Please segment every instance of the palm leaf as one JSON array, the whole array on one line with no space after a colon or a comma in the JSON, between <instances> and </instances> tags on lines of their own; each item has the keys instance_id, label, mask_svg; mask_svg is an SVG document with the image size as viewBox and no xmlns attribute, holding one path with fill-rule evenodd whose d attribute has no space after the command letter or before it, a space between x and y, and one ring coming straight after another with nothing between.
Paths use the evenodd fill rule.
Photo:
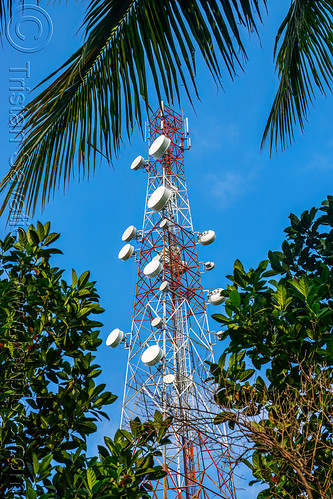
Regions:
<instances>
[{"instance_id":1,"label":"palm leaf","mask_svg":"<svg viewBox=\"0 0 333 499\"><path fill-rule=\"evenodd\" d=\"M4 29L6 28L8 22L12 15L12 11L14 3L14 0L0 0L0 37L2 37Z\"/></svg>"},{"instance_id":2,"label":"palm leaf","mask_svg":"<svg viewBox=\"0 0 333 499\"><path fill-rule=\"evenodd\" d=\"M105 156L111 161L112 156L118 152L122 139L122 128L129 137L136 123L142 129L143 119L150 107L150 102L160 101L162 96L169 102L180 101L179 88L181 84L189 98L197 93L195 81L196 69L196 50L200 53L214 78L219 84L221 79L220 58L232 79L237 68L241 67L246 57L238 27L240 22L250 31L256 30L254 16L260 16L260 7L266 0L125 0L93 0L90 4L83 25L86 40L83 46L72 55L64 65L42 82L54 79L53 83L47 88L24 109L21 115L25 137L20 148L16 162L0 184L0 191L7 191L1 214L12 196L17 199L25 199L25 211L34 213L39 198L43 207L60 183L65 187L70 178L83 176L96 166L96 154Z\"/></svg>"},{"instance_id":3,"label":"palm leaf","mask_svg":"<svg viewBox=\"0 0 333 499\"><path fill-rule=\"evenodd\" d=\"M332 58L333 54L333 15L333 1L325 0L294 0L285 19L279 29L276 39L274 54L276 61L276 68L280 82L264 132L262 142L262 147L269 136L271 152L274 145L277 150L279 142L282 150L294 141L294 126L299 123L302 132L304 128L304 123L307 119L309 107L315 95L315 88L324 94L327 89L331 90L331 85L333 74Z\"/></svg>"}]
</instances>

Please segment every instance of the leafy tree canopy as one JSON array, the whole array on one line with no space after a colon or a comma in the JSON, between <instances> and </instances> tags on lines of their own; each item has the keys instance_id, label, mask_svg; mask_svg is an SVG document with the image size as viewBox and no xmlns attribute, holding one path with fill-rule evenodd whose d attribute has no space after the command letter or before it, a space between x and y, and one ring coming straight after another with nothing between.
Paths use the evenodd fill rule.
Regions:
<instances>
[{"instance_id":1,"label":"leafy tree canopy","mask_svg":"<svg viewBox=\"0 0 333 499\"><path fill-rule=\"evenodd\" d=\"M71 284L63 280L63 270L51 266L51 255L62 252L52 246L60 234L50 233L50 223L42 224L37 221L37 227L30 226L28 230L19 229L17 239L9 234L0 244L1 251L0 308L0 496L10 499L64 498L149 498L150 480L164 476L164 472L154 462L154 456L159 454L155 443L167 443L165 435L168 424L158 412L153 422L142 423L137 419L132 422L131 431L117 430L114 439L105 437L105 446L99 446L99 457L88 458L86 454L87 437L96 431L96 421L105 418L109 419L104 407L115 400L116 396L105 390L105 385L96 381L101 372L100 366L94 363L94 353L101 342L98 329L103 325L93 317L102 312L94 282L89 281L90 273L85 271L80 277L73 269Z\"/></svg>"},{"instance_id":2,"label":"leafy tree canopy","mask_svg":"<svg viewBox=\"0 0 333 499\"><path fill-rule=\"evenodd\" d=\"M333 313L333 197L329 196L319 209L313 208L300 216L290 215L291 225L285 230L287 238L282 245L282 251L269 252L269 260L262 261L256 269L251 269L247 272L239 261L235 261L233 274L228 277L231 283L223 293L226 297L225 313L212 316L226 328L222 336L231 342L217 363L211 366L215 382L219 385L215 400L224 410L216 419L217 424L227 421L231 429L236 428L252 446L252 462L244 461L249 465L256 480L269 486L257 496L263 498L307 497L313 499L331 497L333 493L332 387L333 377L333 341L332 337Z\"/></svg>"}]
</instances>

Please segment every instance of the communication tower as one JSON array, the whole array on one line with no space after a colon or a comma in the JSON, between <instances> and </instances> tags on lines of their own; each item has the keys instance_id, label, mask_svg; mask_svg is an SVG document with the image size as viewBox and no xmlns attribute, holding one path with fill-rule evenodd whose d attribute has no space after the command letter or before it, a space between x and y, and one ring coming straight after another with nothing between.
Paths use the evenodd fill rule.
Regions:
<instances>
[{"instance_id":1,"label":"communication tower","mask_svg":"<svg viewBox=\"0 0 333 499\"><path fill-rule=\"evenodd\" d=\"M210 376L208 361L213 362L212 344L219 336L209 331L206 300L216 306L224 301L219 288L205 295L201 280L201 273L214 267L214 262L198 263L196 244L209 245L215 240L215 231L194 232L193 228L184 170L184 151L190 147L188 120L161 103L161 108L152 115L148 122L149 160L139 156L132 162L131 169L145 171L148 177L143 226L141 231L130 225L125 231L121 239L126 243L117 256L123 261L133 257L138 263L138 270L131 330L126 334L119 329L112 330L106 343L113 348L123 341L128 349L128 357L122 409L121 426L126 428L130 420L137 416L143 420L152 418L156 409L166 416L173 416L171 443L162 449L161 464L168 474L154 485L153 499L210 499L217 498L232 499L236 497L229 456L228 442L225 433L211 421L214 412L213 389L205 382ZM140 249L136 249L131 243L140 243Z\"/></svg>"}]
</instances>

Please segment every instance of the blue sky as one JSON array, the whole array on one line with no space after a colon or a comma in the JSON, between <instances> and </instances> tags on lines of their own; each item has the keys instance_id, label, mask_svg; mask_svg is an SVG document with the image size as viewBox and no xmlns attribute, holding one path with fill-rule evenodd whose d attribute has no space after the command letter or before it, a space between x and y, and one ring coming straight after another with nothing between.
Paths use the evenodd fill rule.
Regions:
<instances>
[{"instance_id":1,"label":"blue sky","mask_svg":"<svg viewBox=\"0 0 333 499\"><path fill-rule=\"evenodd\" d=\"M333 98L319 96L310 112L304 135L297 130L295 144L283 153L274 154L270 159L268 146L260 153L261 137L277 84L272 61L274 36L290 2L283 0L270 7L270 13L260 30L261 44L255 36L244 36L249 58L244 72L232 83L226 76L223 91L217 88L203 65L199 63L197 79L201 101L195 102L195 113L185 98L182 109L189 120L192 147L185 157L185 165L194 226L196 230L214 229L218 237L212 246L198 248L200 260L213 260L216 268L203 276L204 288L226 287L225 275L230 273L235 259L240 259L246 267L257 265L259 261L266 258L268 250L279 250L290 211L297 214L320 204L331 191L333 141L329 116L333 110ZM106 311L102 319L105 325L101 333L103 340L114 327L129 331L135 289L136 265L133 260L122 262L117 259L123 231L130 223L141 229L147 176L143 173L130 171L130 164L137 155L147 156L147 146L137 129L129 143L125 140L119 157L110 168L104 161L89 182L72 182L64 196L61 189L43 211L32 220L51 221L53 230L63 234L57 243L65 255L55 258L54 264L66 269L66 275L69 281L71 267L81 273L88 269L96 281L102 304ZM80 45L81 37L75 35L83 16L83 5L62 2L52 5L42 3L52 21L53 35L47 47L35 53L24 53L11 46L5 38L2 50L2 67L0 83L0 105L1 117L0 136L2 156L1 176L8 170L8 159L15 150L15 145L10 142L8 119L11 105L9 101L12 71L30 62L31 76L23 83L31 88L58 66ZM102 382L107 383L107 388L120 396L118 402L110 407L111 423L103 424L91 447L101 440L101 436L111 432L118 426L127 352L119 348L116 353L102 344L96 358L103 368ZM238 497L256 497L255 489L251 488ZM4 220L0 220L1 234L7 233ZM223 348L218 344L214 349L217 359ZM158 102L152 102L152 108L158 108ZM209 315L217 311L211 307L208 311ZM211 329L217 328L211 319Z\"/></svg>"}]
</instances>

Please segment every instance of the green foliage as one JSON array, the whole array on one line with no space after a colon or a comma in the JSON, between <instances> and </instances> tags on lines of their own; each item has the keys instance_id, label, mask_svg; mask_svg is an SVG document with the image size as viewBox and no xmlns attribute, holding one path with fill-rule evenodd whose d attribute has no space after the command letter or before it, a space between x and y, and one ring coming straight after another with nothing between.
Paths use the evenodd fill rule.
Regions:
<instances>
[{"instance_id":1,"label":"green foliage","mask_svg":"<svg viewBox=\"0 0 333 499\"><path fill-rule=\"evenodd\" d=\"M277 147L279 142L282 149L294 140L294 126L298 122L302 131L308 114L309 106L315 95L315 90L319 90L322 95L327 90L331 90L331 84L333 77L333 65L332 61L333 49L331 32L332 28L333 4L331 0L293 0L288 12L277 33L274 51L274 57L276 61L276 68L279 78L279 86L268 119L264 132L262 143L269 137L270 147Z\"/></svg>"},{"instance_id":2,"label":"green foliage","mask_svg":"<svg viewBox=\"0 0 333 499\"><path fill-rule=\"evenodd\" d=\"M239 25L244 26L248 32L257 32L257 25L266 9L266 1L223 0L195 0L190 3L185 0L92 0L88 5L83 25L85 41L83 45L65 63L42 82L51 81L50 85L25 107L17 120L25 136L16 161L1 183L1 190L6 190L6 196L0 214L13 195L16 200L27 199L27 211L34 212L40 197L42 206L58 186L74 176L84 175L96 161L96 154L110 160L118 152L121 145L124 125L129 138L136 123L143 130L143 122L152 102L159 102L163 98L169 103L180 102L179 87L183 87L190 101L198 94L196 83L197 59L199 54L216 82L221 85L223 70L233 78L247 59ZM277 33L274 54L279 81L279 85L263 135L262 144L269 138L271 150L280 143L282 149L294 140L294 128L297 123L303 131L310 105L319 89L322 94L331 89L333 70L332 60L333 48L331 32L333 5L331 0L293 0ZM8 12L15 0L0 0L0 33ZM148 75L152 76L153 82L150 86Z\"/></svg>"},{"instance_id":3,"label":"green foliage","mask_svg":"<svg viewBox=\"0 0 333 499\"><path fill-rule=\"evenodd\" d=\"M21 200L25 198L27 212L34 212L39 202L43 206L58 186L66 183L72 177L85 175L96 162L96 154L109 160L118 153L123 140L123 127L129 138L136 123L143 131L143 122L152 102L159 102L162 98L169 103L180 102L180 89L181 85L190 101L199 94L196 85L197 61L199 55L217 84L221 85L223 70L233 79L247 58L240 26L251 32L258 32L257 27L267 6L266 0L192 0L90 0L83 23L84 43L68 60L41 83L51 82L48 87L22 110L16 120L24 137L16 162L0 184L0 191L7 191L0 215L13 196L17 202L12 206L22 206ZM294 127L298 123L302 131L316 90L322 94L331 89L333 70L332 18L333 12L333 0L292 0L276 36L274 55L279 81L279 85L263 135L262 146L268 137L271 149L280 143L282 149L294 140ZM10 13L15 0L0 0L0 34Z\"/></svg>"},{"instance_id":4,"label":"green foliage","mask_svg":"<svg viewBox=\"0 0 333 499\"><path fill-rule=\"evenodd\" d=\"M50 265L51 255L62 252L50 245L58 239L59 234L50 233L50 224L37 223L37 227L32 226L26 231L19 229L17 240L9 234L0 244L1 251L0 310L0 496L8 499L33 498L131 498L148 497L149 481L163 476L164 472L154 464L154 456L158 455L156 443L163 445L167 442L165 434L170 421L156 415L155 422L142 423L138 420L132 421L132 432L118 431L113 440L105 438L106 447L100 447L100 457L88 459L85 453L88 434L95 433L97 420L108 417L103 408L115 400L116 396L105 390L105 385L95 383L101 372L93 354L101 342L98 329L102 324L93 316L102 312L94 283L89 280L89 271L78 277L72 270L72 283L68 284L63 278L63 271Z\"/></svg>"},{"instance_id":5,"label":"green foliage","mask_svg":"<svg viewBox=\"0 0 333 499\"><path fill-rule=\"evenodd\" d=\"M136 122L141 129L152 102L180 100L179 87L183 87L190 101L193 93L197 97L196 79L197 59L199 54L216 82L221 83L221 65L225 67L227 73L233 78L246 57L239 26L244 26L247 32L256 31L256 18L265 7L266 0L219 2L215 0L195 0L190 3L184 0L90 0L83 24L85 40L83 45L57 70L42 82L52 79L53 83L30 103L20 115L23 133L27 135L23 141L17 161L0 186L9 188L3 207L12 195L25 199L28 211L34 211L40 193L42 206L57 186L67 182L73 175L80 176L96 162L96 153L110 160L114 153L118 153L121 144L124 124L129 138ZM148 82L151 75L153 80L152 91Z\"/></svg>"},{"instance_id":6,"label":"green foliage","mask_svg":"<svg viewBox=\"0 0 333 499\"><path fill-rule=\"evenodd\" d=\"M257 268L246 272L239 261L235 262L233 274L228 277L232 283L226 288L225 314L214 314L214 318L225 327L224 337L229 339L230 343L218 363L210 366L214 381L219 385L215 398L223 411L216 419L216 423L227 422L232 429L236 427L253 443L252 463L250 467L255 479L270 486L257 497L299 497L303 495L314 498L332 497L333 489L332 467L333 449L331 415L333 411L331 388L333 380L333 342L332 337L333 311L333 198L329 196L320 208L304 212L300 218L290 214L291 226L286 229L287 240L282 243L282 252L269 252L269 259L260 263Z\"/></svg>"},{"instance_id":7,"label":"green foliage","mask_svg":"<svg viewBox=\"0 0 333 499\"><path fill-rule=\"evenodd\" d=\"M99 457L87 458L81 448L73 452L62 451L62 458L57 461L63 465L50 466L52 456L48 456L38 466L38 460L34 458L34 467L31 476L31 480L27 481L25 494L18 497L34 497L58 499L83 499L87 498L98 499L106 498L115 499L149 499L152 487L150 482L162 478L166 475L160 466L155 465L154 457L162 454L156 447L156 443L164 445L170 442L165 435L170 423L169 419L164 420L160 414L161 422L151 421L143 423L137 418L131 422L131 432L124 430L117 430L113 439L104 436L105 446L98 445Z\"/></svg>"}]
</instances>

